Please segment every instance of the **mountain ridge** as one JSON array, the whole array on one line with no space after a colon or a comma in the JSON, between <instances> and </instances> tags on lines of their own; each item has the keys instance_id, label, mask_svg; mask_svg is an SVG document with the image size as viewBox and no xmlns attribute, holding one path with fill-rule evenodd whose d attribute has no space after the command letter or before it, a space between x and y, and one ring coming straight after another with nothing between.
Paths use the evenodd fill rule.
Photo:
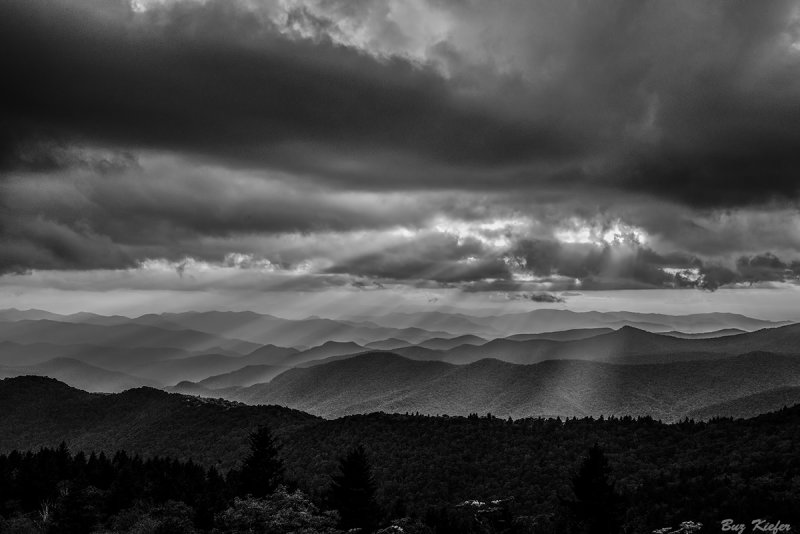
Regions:
<instances>
[{"instance_id":1,"label":"mountain ridge","mask_svg":"<svg viewBox=\"0 0 800 534\"><path fill-rule=\"evenodd\" d=\"M667 421L678 420L692 411L718 402L781 386L800 386L800 357L790 355L756 352L723 359L637 365L579 360L547 360L536 364L520 365L487 358L463 366L444 362L411 360L393 353L376 352L305 368L293 368L275 377L271 382L240 389L232 393L230 398L247 403L281 404L327 418L373 411L461 415L490 412L501 417L648 415Z\"/></svg>"}]
</instances>

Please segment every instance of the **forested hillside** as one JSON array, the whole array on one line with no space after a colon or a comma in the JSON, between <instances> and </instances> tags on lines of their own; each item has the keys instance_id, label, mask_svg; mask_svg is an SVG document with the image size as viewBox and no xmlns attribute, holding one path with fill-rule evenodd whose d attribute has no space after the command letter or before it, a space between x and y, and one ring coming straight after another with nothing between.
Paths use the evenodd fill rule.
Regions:
<instances>
[{"instance_id":1,"label":"forested hillside","mask_svg":"<svg viewBox=\"0 0 800 534\"><path fill-rule=\"evenodd\" d=\"M267 423L282 431L315 419L306 413L275 406L247 406L232 402L170 394L151 388L138 388L118 394L91 394L68 386L53 379L41 377L21 377L0 380L0 451L35 449L42 446L55 446L63 440L74 450L91 450L112 452L122 449L146 455L166 455L183 459L192 459L205 465L217 465L224 469L232 467L245 451L247 433L259 425Z\"/></svg>"},{"instance_id":2,"label":"forested hillside","mask_svg":"<svg viewBox=\"0 0 800 534\"><path fill-rule=\"evenodd\" d=\"M719 532L719 520L729 517L744 520L767 517L798 525L800 518L795 504L800 496L800 461L795 444L800 442L800 406L746 420L716 419L708 422L664 424L650 418L552 419L503 419L492 416L446 417L379 413L326 420L278 407L255 407L220 401L208 401L144 388L116 395L88 394L48 379L29 377L0 381L0 403L7 408L0 415L1 451L35 449L46 444L55 448L64 439L72 451L104 451L111 456L118 448L147 457L167 455L208 467L217 466L223 475L229 468L241 468L248 451L247 434L263 422L271 425L277 438L287 478L322 508L341 456L358 444L364 445L374 476L376 501L386 518L412 515L438 532L459 532L447 526L459 524L464 501L501 501L520 526L538 517L539 529L518 532L553 532L562 512L562 500L570 497L572 478L592 444L600 444L608 458L613 487L620 497L628 532L644 532L690 520L705 523L705 532Z\"/></svg>"},{"instance_id":3,"label":"forested hillside","mask_svg":"<svg viewBox=\"0 0 800 534\"><path fill-rule=\"evenodd\" d=\"M275 404L291 407L324 417L333 417L378 411L401 413L408 411L428 414L466 415L476 412L491 412L501 417L562 417L646 415L669 422L682 419L692 411L770 389L787 386L800 386L800 358L794 355L754 353L714 360L689 361L666 364L621 365L580 360L553 360L530 365L518 365L487 358L467 365L456 365L440 362L411 360L389 353L369 353L308 368L295 368L282 373L269 382L234 391L220 391L217 395L251 404Z\"/></svg>"}]
</instances>

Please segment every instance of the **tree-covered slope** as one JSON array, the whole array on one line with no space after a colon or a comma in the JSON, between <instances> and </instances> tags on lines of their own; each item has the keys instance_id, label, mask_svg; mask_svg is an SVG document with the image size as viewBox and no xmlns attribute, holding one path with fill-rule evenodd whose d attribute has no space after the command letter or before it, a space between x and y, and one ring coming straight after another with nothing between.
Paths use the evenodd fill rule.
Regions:
<instances>
[{"instance_id":1,"label":"tree-covered slope","mask_svg":"<svg viewBox=\"0 0 800 534\"><path fill-rule=\"evenodd\" d=\"M439 514L468 499L512 499L514 514L547 517L557 511L561 497L568 495L570 480L587 449L596 442L602 445L610 461L615 486L624 499L627 525L638 533L691 519L704 522L712 533L722 517L749 519L768 517L790 523L800 521L796 506L800 466L795 445L800 439L800 406L746 420L718 419L703 423L662 424L650 418L519 419L514 421L492 417L431 417L409 414L372 414L325 420L277 407L252 407L220 401L208 401L144 388L120 394L87 394L49 379L31 377L0 381L0 450L36 448L67 441L73 451L126 449L129 453L193 458L206 465L238 466L247 453L247 435L258 423L269 422L276 430L289 478L318 500L328 488L339 457L354 445L363 444L373 466L379 503L387 510L405 509L421 517Z\"/></svg>"},{"instance_id":2,"label":"tree-covered slope","mask_svg":"<svg viewBox=\"0 0 800 534\"><path fill-rule=\"evenodd\" d=\"M532 365L518 365L488 359L465 365L455 365L439 362L411 360L387 353L371 353L311 367L291 369L271 381L228 393L233 399L252 404L275 404L287 406L325 417L332 417L377 411L459 415L490 412L501 417L648 415L667 421L677 420L702 407L778 387L800 385L800 357L765 353L755 353L717 360L641 365L620 365L578 360L551 360Z\"/></svg>"},{"instance_id":3,"label":"tree-covered slope","mask_svg":"<svg viewBox=\"0 0 800 534\"><path fill-rule=\"evenodd\" d=\"M31 449L66 442L75 450L101 450L112 451L120 449L153 455L165 455L185 459L191 458L204 464L230 466L240 457L249 431L261 424L271 424L280 433L292 427L314 420L312 415L276 406L247 406L220 400L204 399L169 393L145 387L114 394L89 393L76 389L50 378L28 376L0 380L0 450Z\"/></svg>"}]
</instances>

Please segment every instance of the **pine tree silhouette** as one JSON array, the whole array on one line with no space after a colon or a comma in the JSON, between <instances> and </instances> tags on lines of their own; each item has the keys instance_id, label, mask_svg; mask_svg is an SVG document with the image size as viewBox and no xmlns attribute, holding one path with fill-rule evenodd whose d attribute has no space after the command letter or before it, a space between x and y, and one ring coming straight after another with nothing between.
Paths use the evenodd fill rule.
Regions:
<instances>
[{"instance_id":1,"label":"pine tree silhouette","mask_svg":"<svg viewBox=\"0 0 800 534\"><path fill-rule=\"evenodd\" d=\"M261 426L255 432L251 433L249 438L251 450L243 465L241 473L241 493L251 495L255 497L262 497L273 493L278 486L284 482L284 465L279 456L279 446L268 426Z\"/></svg>"},{"instance_id":2,"label":"pine tree silhouette","mask_svg":"<svg viewBox=\"0 0 800 534\"><path fill-rule=\"evenodd\" d=\"M610 471L607 459L599 445L595 443L589 450L588 454L581 465L577 474L572 480L572 488L576 499L564 502L571 514L574 525L573 531L586 534L616 534L620 532L621 500L614 488L613 482L609 479Z\"/></svg>"},{"instance_id":3,"label":"pine tree silhouette","mask_svg":"<svg viewBox=\"0 0 800 534\"><path fill-rule=\"evenodd\" d=\"M347 455L340 459L340 473L332 477L332 482L330 490L330 502L340 514L340 527L346 530L353 529L359 529L363 532L372 532L377 528L380 518L380 510L375 499L375 487L366 453L361 444L349 451Z\"/></svg>"}]
</instances>

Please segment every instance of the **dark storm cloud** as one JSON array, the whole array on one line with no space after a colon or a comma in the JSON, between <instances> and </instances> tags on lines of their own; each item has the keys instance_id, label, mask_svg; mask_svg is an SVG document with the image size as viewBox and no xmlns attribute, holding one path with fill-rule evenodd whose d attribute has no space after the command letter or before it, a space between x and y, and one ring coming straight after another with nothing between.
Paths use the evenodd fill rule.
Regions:
<instances>
[{"instance_id":1,"label":"dark storm cloud","mask_svg":"<svg viewBox=\"0 0 800 534\"><path fill-rule=\"evenodd\" d=\"M611 87L631 104L605 108L610 112L628 118L627 132L614 142L615 157L606 160L595 176L624 191L638 191L676 200L692 206L710 207L755 204L778 198L797 199L800 184L796 173L800 160L796 132L800 124L800 65L798 1L784 0L763 2L624 2L601 6L608 16L599 20L613 23L583 37L596 50L580 57L580 65L591 70L592 61L599 61ZM603 77L590 86L602 89Z\"/></svg>"},{"instance_id":2,"label":"dark storm cloud","mask_svg":"<svg viewBox=\"0 0 800 534\"><path fill-rule=\"evenodd\" d=\"M634 246L621 248L610 245L599 246L591 243L563 243L545 240L526 240L519 243L512 253L524 267L535 275L544 277L558 275L582 281L581 286L587 289L596 288L605 279L614 280L612 285L630 288L651 288L668 286L676 282L675 277L664 271L664 267L670 268L687 269L700 266L700 260L682 255L662 256L648 248L640 246Z\"/></svg>"},{"instance_id":3,"label":"dark storm cloud","mask_svg":"<svg viewBox=\"0 0 800 534\"><path fill-rule=\"evenodd\" d=\"M673 197L692 205L708 206L756 203L777 197L796 198L800 187L796 172L800 161L800 147L795 133L800 123L800 79L796 76L800 64L798 3L794 1L757 3L745 2L709 3L719 13L716 22L724 25L712 36L696 36L707 45L679 62L680 71L673 80L664 80L665 71L649 82L658 97L658 140L632 150L628 167L624 169L622 184L627 187Z\"/></svg>"},{"instance_id":4,"label":"dark storm cloud","mask_svg":"<svg viewBox=\"0 0 800 534\"><path fill-rule=\"evenodd\" d=\"M316 161L308 152L322 151L344 160L382 152L407 154L458 165L506 163L570 152L573 142L551 126L498 116L471 99L458 97L436 72L399 59L379 60L324 40L312 42L287 39L236 2L184 3L136 17L119 9L97 14L82 5L28 1L4 3L0 46L15 53L3 55L1 68L10 83L4 105L8 123L5 133L6 166L14 166L10 156L18 152L13 135L40 127L58 135L140 147L181 150L248 165L271 165L299 169L311 166L335 176L337 161Z\"/></svg>"},{"instance_id":5,"label":"dark storm cloud","mask_svg":"<svg viewBox=\"0 0 800 534\"><path fill-rule=\"evenodd\" d=\"M732 284L738 281L738 276L736 272L726 267L718 265L710 265L705 267L701 270L702 276L697 282L697 286L710 291L714 291L725 285Z\"/></svg>"},{"instance_id":6,"label":"dark storm cloud","mask_svg":"<svg viewBox=\"0 0 800 534\"><path fill-rule=\"evenodd\" d=\"M643 2L639 0L481 3L441 0L417 3L423 15L411 25L374 16L392 0L306 2L281 21L268 12L280 3L227 0L160 2L139 14L125 2L8 0L0 4L0 65L6 94L0 106L0 273L47 269L90 270L134 267L151 258L179 264L186 258L218 264L230 253L243 253L287 271L312 258L322 277L339 285L389 282L460 287L467 291L522 291L534 296L543 287L592 289L700 287L797 280L800 245L797 206L800 160L800 3L772 0L756 3L712 1ZM604 224L619 218L654 238L645 245L634 241L570 243L555 238L565 220L591 221L599 211ZM437 216L463 224L521 218L530 226L522 230L434 231ZM403 238L379 243L397 226ZM361 41L340 36L351 25ZM289 234L297 243L275 243Z\"/></svg>"},{"instance_id":7,"label":"dark storm cloud","mask_svg":"<svg viewBox=\"0 0 800 534\"><path fill-rule=\"evenodd\" d=\"M196 292L201 291L230 291L245 294L284 292L321 292L339 287L345 289L352 286L353 278L348 275L309 275L281 272L267 274L256 269L240 268L221 269L217 266L201 265L199 270L197 263L189 261L185 263L169 264L170 269L163 269L166 265L141 270L107 271L38 271L13 279L13 285L28 289L45 287L52 290L103 292L123 289L147 291L152 290ZM178 267L183 269L182 277L175 272Z\"/></svg>"},{"instance_id":8,"label":"dark storm cloud","mask_svg":"<svg viewBox=\"0 0 800 534\"><path fill-rule=\"evenodd\" d=\"M751 256L743 256L737 260L736 267L742 281L753 283L763 281L780 281L793 278L800 278L800 261L785 262L773 254L767 253L767 254Z\"/></svg>"},{"instance_id":9,"label":"dark storm cloud","mask_svg":"<svg viewBox=\"0 0 800 534\"><path fill-rule=\"evenodd\" d=\"M75 169L45 176L35 175L15 176L0 183L0 242L4 246L0 259L0 272L17 272L32 269L129 268L148 258L163 258L174 261L186 257L219 262L225 254L239 252L266 255L276 264L287 267L302 259L303 245L298 243L288 245L297 252L288 256L265 245L285 234L299 234L309 241L309 254L314 255L314 236L321 233L320 241L331 242L331 235L363 230L378 231L395 226L424 224L438 201L433 197L425 199L348 194L308 188L287 187L282 181L229 173L217 168L186 168L170 160L163 162L144 162L143 166L97 175L80 165ZM113 155L98 155L89 152L80 157L93 162L101 158L115 159ZM75 161L78 156L68 155L63 161Z\"/></svg>"},{"instance_id":10,"label":"dark storm cloud","mask_svg":"<svg viewBox=\"0 0 800 534\"><path fill-rule=\"evenodd\" d=\"M475 18L498 43L500 57L471 57L485 53L483 43L440 42L426 51L430 64L389 54L378 56L334 42L329 36L338 21L298 8L283 24L308 26L314 38L289 38L278 23L241 1L176 2L136 15L123 2L102 4L30 1L5 1L0 19L0 45L6 51L0 65L7 81L3 138L5 167L24 164L17 145L29 132L50 132L60 138L187 152L239 165L266 166L313 173L320 179L378 189L423 187L606 189L640 191L705 206L746 204L776 197L797 198L797 135L800 119L797 1L656 3L622 0L609 3L571 2L552 4L509 1L491 8L507 28L492 27L483 7L449 1L430 4L450 16L455 27L481 35ZM335 15L355 17L380 0L339 8ZM504 38L535 24L524 39ZM444 62L448 77L432 65Z\"/></svg>"},{"instance_id":11,"label":"dark storm cloud","mask_svg":"<svg viewBox=\"0 0 800 534\"><path fill-rule=\"evenodd\" d=\"M137 157L130 152L117 150L100 151L83 149L70 143L51 137L44 137L35 132L28 135L21 134L16 136L7 135L5 142L0 140L0 169L12 168L19 171L41 173L48 173L70 169L81 169L90 171L99 175L121 172L138 166Z\"/></svg>"},{"instance_id":12,"label":"dark storm cloud","mask_svg":"<svg viewBox=\"0 0 800 534\"><path fill-rule=\"evenodd\" d=\"M511 300L528 300L539 303L566 303L566 298L550 293L510 293L506 296Z\"/></svg>"}]
</instances>

